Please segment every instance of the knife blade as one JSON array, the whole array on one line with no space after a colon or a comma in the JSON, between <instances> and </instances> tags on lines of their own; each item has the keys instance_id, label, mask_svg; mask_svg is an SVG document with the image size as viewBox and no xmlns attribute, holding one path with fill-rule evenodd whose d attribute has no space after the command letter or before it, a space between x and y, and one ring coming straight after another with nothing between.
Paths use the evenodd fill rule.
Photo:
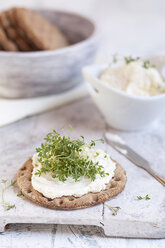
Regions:
<instances>
[{"instance_id":1,"label":"knife blade","mask_svg":"<svg viewBox=\"0 0 165 248\"><path fill-rule=\"evenodd\" d=\"M151 169L150 164L147 160L140 155L127 145L124 140L122 140L119 136L112 134L108 132L107 131L104 135L105 141L110 145L116 150L119 152L136 165L141 168L145 170L156 179L164 186L165 186L165 179L161 176L159 176L156 172Z\"/></svg>"}]
</instances>

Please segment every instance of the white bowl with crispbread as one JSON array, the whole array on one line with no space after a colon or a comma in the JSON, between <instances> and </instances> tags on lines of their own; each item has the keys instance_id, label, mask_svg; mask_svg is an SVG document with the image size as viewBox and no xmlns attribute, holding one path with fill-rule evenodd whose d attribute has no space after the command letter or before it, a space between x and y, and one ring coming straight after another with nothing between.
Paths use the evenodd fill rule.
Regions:
<instances>
[{"instance_id":1,"label":"white bowl with crispbread","mask_svg":"<svg viewBox=\"0 0 165 248\"><path fill-rule=\"evenodd\" d=\"M0 97L13 98L20 98L35 97L59 93L67 90L77 85L82 81L81 70L82 66L90 63L93 59L98 45L98 41L94 23L89 19L76 14L61 11L49 10L36 10L42 15L48 19L52 23L56 25L65 35L69 41L70 45L56 50L24 52L18 52L0 51Z\"/></svg>"}]
</instances>

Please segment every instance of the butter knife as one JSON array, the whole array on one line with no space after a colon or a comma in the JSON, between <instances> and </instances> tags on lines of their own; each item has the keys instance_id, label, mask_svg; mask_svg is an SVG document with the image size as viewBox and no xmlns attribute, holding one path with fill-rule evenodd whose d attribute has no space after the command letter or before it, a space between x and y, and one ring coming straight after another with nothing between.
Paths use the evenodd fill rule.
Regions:
<instances>
[{"instance_id":1,"label":"butter knife","mask_svg":"<svg viewBox=\"0 0 165 248\"><path fill-rule=\"evenodd\" d=\"M107 132L104 135L105 141L110 145L116 150L119 152L132 162L137 166L145 170L157 180L165 187L165 179L157 174L156 172L151 169L150 164L148 161L141 156L128 146L125 143L119 136L111 134Z\"/></svg>"}]
</instances>

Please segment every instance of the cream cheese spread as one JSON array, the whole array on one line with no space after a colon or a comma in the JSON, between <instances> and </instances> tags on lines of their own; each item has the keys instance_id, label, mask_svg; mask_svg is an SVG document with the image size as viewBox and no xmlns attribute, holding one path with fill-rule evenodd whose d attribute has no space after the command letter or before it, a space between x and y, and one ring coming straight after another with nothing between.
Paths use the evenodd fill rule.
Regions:
<instances>
[{"instance_id":1,"label":"cream cheese spread","mask_svg":"<svg viewBox=\"0 0 165 248\"><path fill-rule=\"evenodd\" d=\"M32 185L34 189L40 192L46 197L53 199L57 197L65 196L69 196L72 195L76 197L79 197L90 192L100 192L100 191L105 189L107 187L106 186L114 175L115 167L116 169L116 164L115 162L111 160L110 156L106 154L103 150L99 149L90 149L87 147L82 150L81 155L85 157L89 156L89 160L92 160L94 163L99 162L99 164L103 166L103 171L104 169L105 173L110 173L104 177L97 175L95 180L91 182L91 179L87 177L81 177L80 180L75 182L73 178L69 178L64 182L61 181L57 178L52 178L51 173L42 173L41 176L35 175L36 171L42 167L42 166L38 160L38 154L36 153L34 154L32 159L33 161L33 167L34 167L32 175Z\"/></svg>"},{"instance_id":2,"label":"cream cheese spread","mask_svg":"<svg viewBox=\"0 0 165 248\"><path fill-rule=\"evenodd\" d=\"M146 68L144 66L144 62L140 60L139 60L126 64L128 63L111 64L108 68L104 70L100 76L101 80L107 83L111 86L122 91L126 92L131 95L146 97L154 96L160 94L165 93L165 83L163 79L157 69L152 67Z\"/></svg>"}]
</instances>

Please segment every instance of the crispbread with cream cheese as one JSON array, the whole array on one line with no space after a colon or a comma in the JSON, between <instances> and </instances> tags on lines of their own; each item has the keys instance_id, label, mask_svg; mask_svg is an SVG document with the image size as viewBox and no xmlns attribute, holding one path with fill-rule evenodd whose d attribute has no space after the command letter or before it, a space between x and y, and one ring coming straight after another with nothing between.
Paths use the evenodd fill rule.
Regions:
<instances>
[{"instance_id":1,"label":"crispbread with cream cheese","mask_svg":"<svg viewBox=\"0 0 165 248\"><path fill-rule=\"evenodd\" d=\"M18 172L17 177L17 184L20 190L22 191L23 195L35 203L48 208L57 209L71 210L72 209L79 209L88 207L102 203L103 203L114 197L124 190L122 189L124 189L126 182L126 174L122 166L117 163L116 164L115 174L114 176L107 185L106 189L101 191L97 193L89 193L84 195L80 197L69 196L65 196L52 199L48 198L44 196L33 188L31 183L31 179L33 168L32 161L33 160L29 159L23 165Z\"/></svg>"}]
</instances>

